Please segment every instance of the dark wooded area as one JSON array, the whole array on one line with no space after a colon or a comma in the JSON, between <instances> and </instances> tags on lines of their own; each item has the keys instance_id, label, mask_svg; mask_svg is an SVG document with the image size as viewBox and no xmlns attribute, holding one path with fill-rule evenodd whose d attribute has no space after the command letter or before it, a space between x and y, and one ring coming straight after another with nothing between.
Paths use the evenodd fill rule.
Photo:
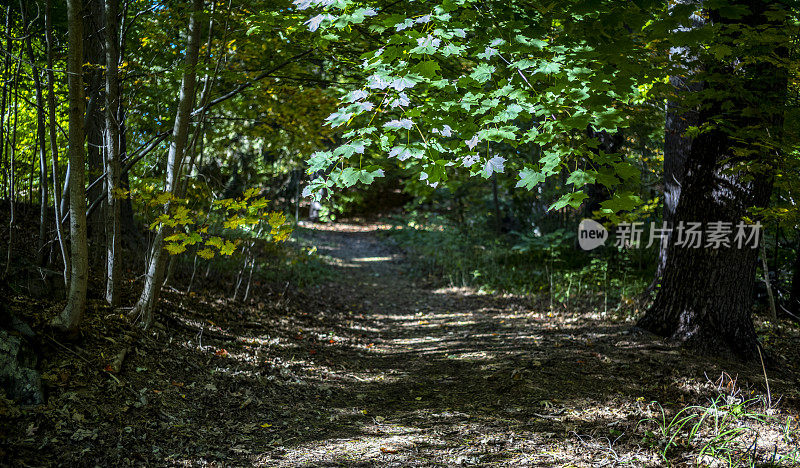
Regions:
<instances>
[{"instance_id":1,"label":"dark wooded area","mask_svg":"<svg viewBox=\"0 0 800 468\"><path fill-rule=\"evenodd\" d=\"M798 73L800 10L792 1L527 1L185 0L14 0L2 5L0 124L0 463L16 466L194 465L325 466L793 466L800 464L800 281Z\"/></svg>"}]
</instances>

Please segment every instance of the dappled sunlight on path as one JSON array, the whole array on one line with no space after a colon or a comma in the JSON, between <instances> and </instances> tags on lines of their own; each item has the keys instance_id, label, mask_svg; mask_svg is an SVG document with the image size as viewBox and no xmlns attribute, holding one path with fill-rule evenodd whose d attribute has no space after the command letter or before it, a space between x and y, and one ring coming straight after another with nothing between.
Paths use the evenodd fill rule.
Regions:
<instances>
[{"instance_id":1,"label":"dappled sunlight on path","mask_svg":"<svg viewBox=\"0 0 800 468\"><path fill-rule=\"evenodd\" d=\"M373 466L487 465L548 466L570 463L580 466L596 466L602 463L659 464L655 452L641 445L641 434L633 434L639 420L656 415L649 401L685 401L707 390L710 383L703 375L719 375L723 367L707 362L689 363L678 349L630 331L630 324L600 317L592 312L553 311L522 296L479 294L468 288L440 288L419 284L405 274L402 257L376 235L385 226L350 224L322 225L305 224L302 236L341 269L337 280L318 289L319 297L331 298L327 304L341 319L327 322L346 345L309 356L306 371L312 374L325 367L326 377L315 384L329 393L318 402L299 403L320 409L327 417L301 437L258 455L255 462L269 466Z\"/></svg>"}]
</instances>

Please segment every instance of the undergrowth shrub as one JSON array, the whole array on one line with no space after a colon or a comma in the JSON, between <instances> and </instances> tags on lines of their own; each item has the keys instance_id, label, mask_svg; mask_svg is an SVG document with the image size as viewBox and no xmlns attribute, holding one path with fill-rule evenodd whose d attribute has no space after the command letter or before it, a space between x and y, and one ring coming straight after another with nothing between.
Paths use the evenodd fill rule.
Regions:
<instances>
[{"instance_id":1,"label":"undergrowth shrub","mask_svg":"<svg viewBox=\"0 0 800 468\"><path fill-rule=\"evenodd\" d=\"M581 303L605 311L617 310L634 304L633 298L643 291L652 276L652 271L636 267L635 253L620 251L612 246L585 253L577 245L575 232L561 228L545 234L533 229L523 232L513 232L500 235L479 222L458 225L445 217L431 213L413 214L393 219L394 228L386 234L411 257L411 273L453 286L470 286L486 292L502 292L537 295L550 301L552 307Z\"/></svg>"}]
</instances>

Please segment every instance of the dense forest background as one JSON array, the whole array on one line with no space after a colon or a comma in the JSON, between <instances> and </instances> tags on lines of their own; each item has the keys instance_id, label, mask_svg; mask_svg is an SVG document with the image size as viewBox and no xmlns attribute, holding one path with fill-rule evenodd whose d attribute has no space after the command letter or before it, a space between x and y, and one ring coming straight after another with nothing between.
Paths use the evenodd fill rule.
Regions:
<instances>
[{"instance_id":1,"label":"dense forest background","mask_svg":"<svg viewBox=\"0 0 800 468\"><path fill-rule=\"evenodd\" d=\"M800 462L798 446L800 304L798 8L791 1L519 1L189 0L11 0L2 4L0 127L0 292L1 461L12 465L89 464L83 453L103 464L245 464L313 466L597 465L794 466ZM587 218L604 225L610 238L599 248L583 250L579 224ZM705 236L691 247L685 227L695 224ZM640 225L641 240L623 237Z\"/></svg>"}]
</instances>

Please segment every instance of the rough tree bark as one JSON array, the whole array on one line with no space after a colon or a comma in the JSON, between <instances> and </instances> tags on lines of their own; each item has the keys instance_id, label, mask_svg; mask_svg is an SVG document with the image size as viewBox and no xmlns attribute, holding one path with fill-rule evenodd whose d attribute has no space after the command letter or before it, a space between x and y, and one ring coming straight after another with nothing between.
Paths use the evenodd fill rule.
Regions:
<instances>
[{"instance_id":1,"label":"rough tree bark","mask_svg":"<svg viewBox=\"0 0 800 468\"><path fill-rule=\"evenodd\" d=\"M684 135L689 128L698 124L697 107L686 103L687 99L680 99L702 90L702 84L696 80L696 72L691 65L698 59L688 46L674 46L669 50L670 58L680 72L670 76L669 81L674 93L667 98L666 109L663 176L664 190L664 205L663 220L669 227L674 224L675 213L681 193L682 182L686 167L686 159L691 149L692 139ZM662 238L659 247L657 268L653 281L648 288L648 292L654 290L661 281L666 264L670 233L666 238ZM685 19L685 23L678 27L675 31L682 32L699 29L706 23L703 16L696 13ZM670 9L674 9L676 5L695 4L697 0L677 0L670 3Z\"/></svg>"},{"instance_id":2,"label":"rough tree bark","mask_svg":"<svg viewBox=\"0 0 800 468\"><path fill-rule=\"evenodd\" d=\"M181 162L188 138L189 127L195 92L196 76L196 69L199 52L200 28L198 18L203 6L203 0L193 0L192 10L190 14L188 29L188 38L184 63L184 71L180 91L180 96L173 128L173 136L168 152L165 190L169 193L174 195L179 187ZM157 231L153 241L143 292L132 310L131 315L139 319L142 327L148 328L153 319L153 312L158 300L166 265L164 247L164 238L168 235L166 227L160 226ZM166 204L165 211L169 210L169 203Z\"/></svg>"},{"instance_id":3,"label":"rough tree bark","mask_svg":"<svg viewBox=\"0 0 800 468\"><path fill-rule=\"evenodd\" d=\"M53 327L72 333L77 331L85 309L88 278L88 254L86 216L84 125L84 88L82 71L83 45L82 31L83 27L82 10L82 0L68 0L67 6L69 30L68 37L68 66L69 124L68 129L69 137L68 151L71 169L69 189L70 221L71 275L66 308L52 322Z\"/></svg>"},{"instance_id":4,"label":"rough tree bark","mask_svg":"<svg viewBox=\"0 0 800 468\"><path fill-rule=\"evenodd\" d=\"M759 52L757 48L752 55L736 59L748 64L736 70L732 62L720 62L707 56L698 65L703 77L702 105L698 113L698 123L711 124L723 114L732 127L725 129L712 125L692 141L686 159L686 170L680 197L675 210L675 222L701 222L706 230L711 222L729 222L734 226L749 214L749 208L767 206L772 188L771 164L775 159L775 149L768 149L771 140L780 140L787 79L783 68L772 63L754 62ZM683 342L704 352L733 355L746 359L757 358L759 346L751 316L758 248L737 248L736 244L716 249L704 246L696 249L676 246L674 234L669 242L661 286L652 306L638 324L642 328ZM751 12L737 22L752 26L766 25L767 1L739 2ZM705 12L717 26L726 24L713 9ZM781 48L774 45L773 53Z\"/></svg>"},{"instance_id":5,"label":"rough tree bark","mask_svg":"<svg viewBox=\"0 0 800 468\"><path fill-rule=\"evenodd\" d=\"M118 57L118 31L117 26L118 0L105 0L106 47L106 139L106 247L107 275L105 299L112 306L116 306L118 302L118 274L119 266L118 257L120 241L120 207L115 195L120 180L119 143L120 130L118 118L119 102Z\"/></svg>"}]
</instances>

